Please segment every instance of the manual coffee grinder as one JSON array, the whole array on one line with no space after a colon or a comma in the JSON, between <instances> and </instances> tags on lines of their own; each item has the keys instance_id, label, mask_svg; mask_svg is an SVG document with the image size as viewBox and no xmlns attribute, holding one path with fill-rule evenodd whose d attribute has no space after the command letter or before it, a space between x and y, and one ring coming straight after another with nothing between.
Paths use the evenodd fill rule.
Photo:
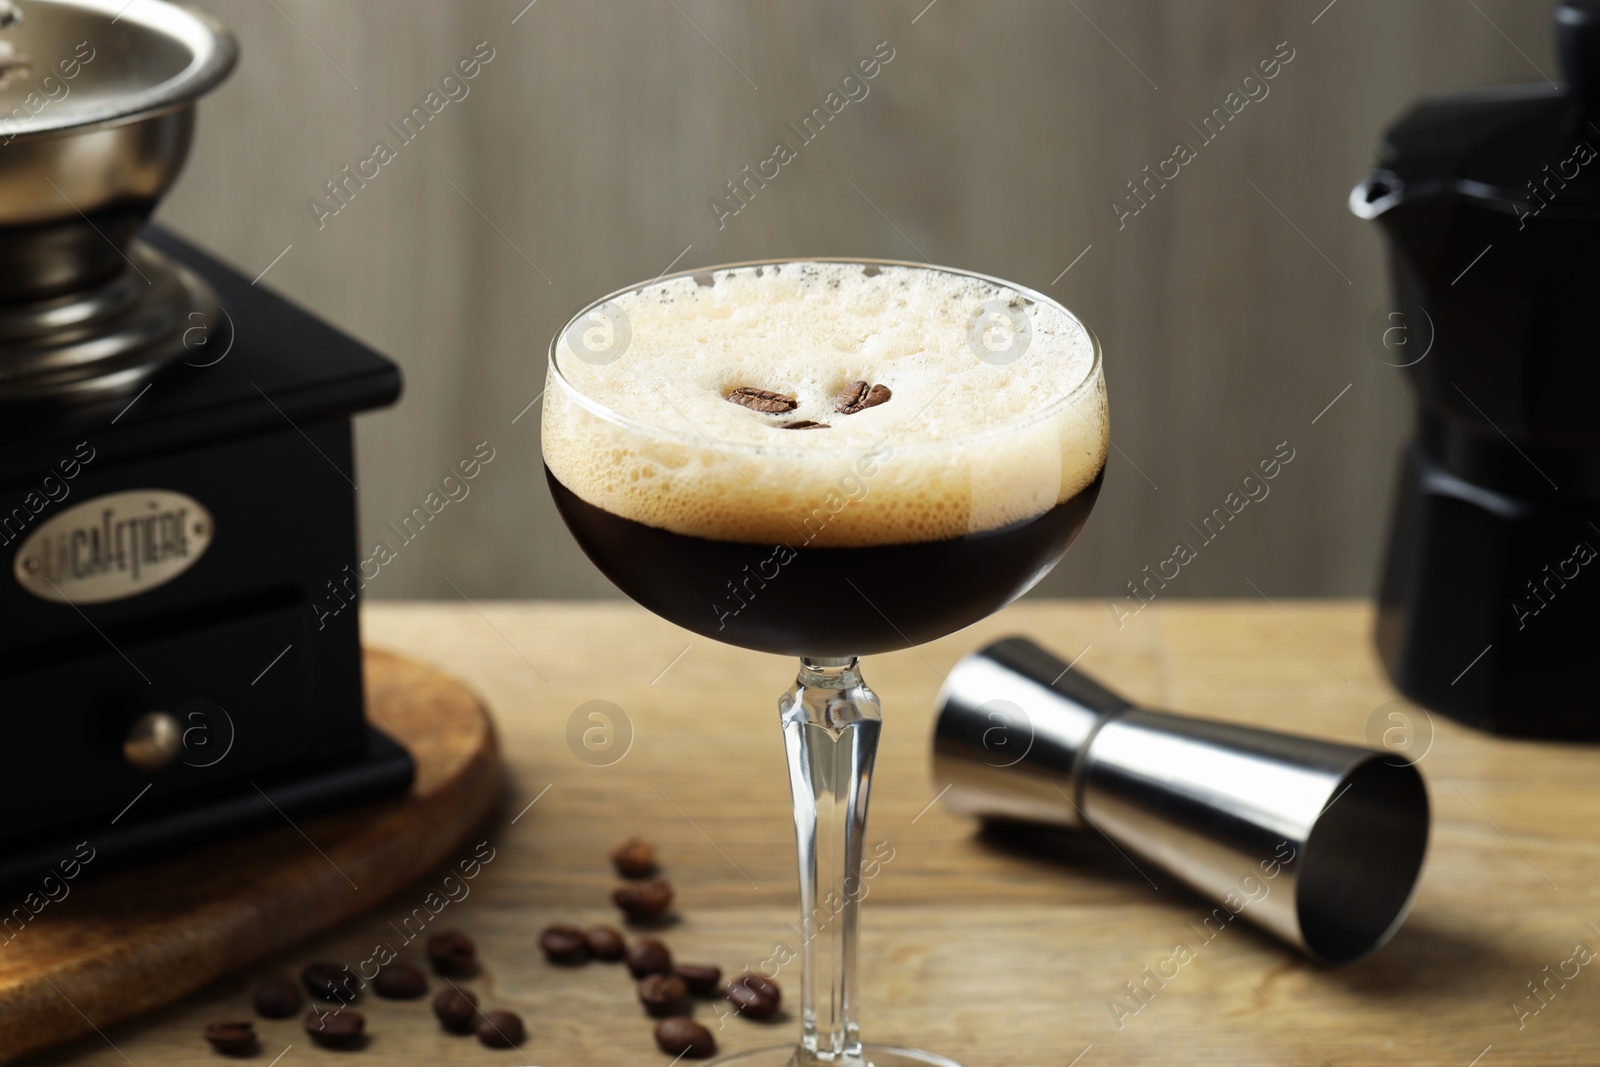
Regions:
<instances>
[{"instance_id":1,"label":"manual coffee grinder","mask_svg":"<svg viewBox=\"0 0 1600 1067\"><path fill-rule=\"evenodd\" d=\"M0 883L33 882L60 862L92 854L91 871L404 790L413 774L408 754L364 722L360 638L350 570L357 558L351 415L395 401L400 385L396 366L177 238L145 224L190 150L196 100L230 73L237 51L232 36L206 16L157 0L20 0L0 3L0 554L0 735L7 760L0 787Z\"/></svg>"},{"instance_id":2,"label":"manual coffee grinder","mask_svg":"<svg viewBox=\"0 0 1600 1067\"><path fill-rule=\"evenodd\" d=\"M1507 87L1423 100L1385 132L1379 163L1350 194L1351 211L1381 224L1388 242L1395 299L1368 326L1373 340L1405 339L1406 344L1384 346L1406 370L1417 399L1417 430L1402 459L1376 630L1378 649L1394 683L1409 699L1463 722L1501 734L1549 738L1600 739L1600 688L1593 675L1600 624L1600 272L1600 1L1566 0L1555 11L1555 31L1566 84Z\"/></svg>"}]
</instances>

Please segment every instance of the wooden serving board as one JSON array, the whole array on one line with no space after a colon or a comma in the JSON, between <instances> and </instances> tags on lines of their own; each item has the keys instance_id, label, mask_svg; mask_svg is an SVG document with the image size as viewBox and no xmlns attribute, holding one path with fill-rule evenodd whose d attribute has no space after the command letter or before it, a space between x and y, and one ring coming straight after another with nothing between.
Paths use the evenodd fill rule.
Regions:
<instances>
[{"instance_id":1,"label":"wooden serving board","mask_svg":"<svg viewBox=\"0 0 1600 1067\"><path fill-rule=\"evenodd\" d=\"M446 858L489 810L498 794L499 762L494 732L482 703L459 681L429 666L390 653L368 650L365 661L368 718L413 755L417 776L408 796L238 840L79 884L0 948L0 1064L13 1063L26 1055L176 1001L224 975L372 907Z\"/></svg>"}]
</instances>

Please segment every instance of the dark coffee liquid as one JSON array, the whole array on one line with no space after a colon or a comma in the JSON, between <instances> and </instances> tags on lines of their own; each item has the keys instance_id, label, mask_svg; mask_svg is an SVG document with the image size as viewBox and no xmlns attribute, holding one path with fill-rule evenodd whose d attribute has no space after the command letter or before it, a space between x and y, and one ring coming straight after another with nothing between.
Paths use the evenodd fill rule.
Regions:
<instances>
[{"instance_id":1,"label":"dark coffee liquid","mask_svg":"<svg viewBox=\"0 0 1600 1067\"><path fill-rule=\"evenodd\" d=\"M1030 520L976 534L939 541L859 547L802 547L713 540L680 534L622 518L587 503L562 485L546 467L547 480L562 517L589 558L623 592L648 610L696 633L744 648L792 656L833 657L864 655L902 649L948 635L990 615L1027 590L1061 558L1085 522L1100 489L1103 471L1079 494Z\"/></svg>"}]
</instances>

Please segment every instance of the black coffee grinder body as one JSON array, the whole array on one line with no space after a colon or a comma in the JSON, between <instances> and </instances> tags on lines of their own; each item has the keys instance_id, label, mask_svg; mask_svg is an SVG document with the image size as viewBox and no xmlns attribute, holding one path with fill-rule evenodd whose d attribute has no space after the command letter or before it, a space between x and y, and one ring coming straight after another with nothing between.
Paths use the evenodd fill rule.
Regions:
<instances>
[{"instance_id":1,"label":"black coffee grinder body","mask_svg":"<svg viewBox=\"0 0 1600 1067\"><path fill-rule=\"evenodd\" d=\"M1382 223L1389 243L1394 299L1376 328L1406 343L1387 347L1409 376L1417 398L1417 433L1403 455L1388 553L1381 584L1376 640L1395 686L1422 706L1495 733L1540 738L1600 739L1600 685L1592 674L1600 621L1600 2L1568 0L1557 9L1557 37L1568 83L1492 90L1423 101L1387 131L1377 167L1350 194L1353 213Z\"/></svg>"},{"instance_id":2,"label":"black coffee grinder body","mask_svg":"<svg viewBox=\"0 0 1600 1067\"><path fill-rule=\"evenodd\" d=\"M8 758L0 793L0 884L33 882L88 843L90 872L398 792L412 779L409 755L364 720L351 415L395 400L401 384L395 365L172 236L147 229L148 248L204 278L225 311L220 322L196 326L189 351L134 392L89 404L12 406L0 424L0 717Z\"/></svg>"}]
</instances>

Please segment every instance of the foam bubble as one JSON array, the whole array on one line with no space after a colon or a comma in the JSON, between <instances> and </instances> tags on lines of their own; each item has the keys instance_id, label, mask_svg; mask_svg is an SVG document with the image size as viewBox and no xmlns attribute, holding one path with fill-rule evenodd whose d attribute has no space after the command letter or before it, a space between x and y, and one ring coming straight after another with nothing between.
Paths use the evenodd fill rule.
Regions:
<instances>
[{"instance_id":1,"label":"foam bubble","mask_svg":"<svg viewBox=\"0 0 1600 1067\"><path fill-rule=\"evenodd\" d=\"M1104 391L1091 336L1066 310L998 282L931 268L807 261L731 268L648 283L578 317L557 340L543 410L544 461L561 484L594 506L648 525L705 538L816 547L933 541L988 530L1036 516L1087 487L1103 466L1109 436ZM856 379L886 385L892 399L848 416L833 406L841 389ZM726 400L741 385L770 390L796 401L791 412L769 416ZM825 423L829 429L791 430L781 424L802 419Z\"/></svg>"}]
</instances>

